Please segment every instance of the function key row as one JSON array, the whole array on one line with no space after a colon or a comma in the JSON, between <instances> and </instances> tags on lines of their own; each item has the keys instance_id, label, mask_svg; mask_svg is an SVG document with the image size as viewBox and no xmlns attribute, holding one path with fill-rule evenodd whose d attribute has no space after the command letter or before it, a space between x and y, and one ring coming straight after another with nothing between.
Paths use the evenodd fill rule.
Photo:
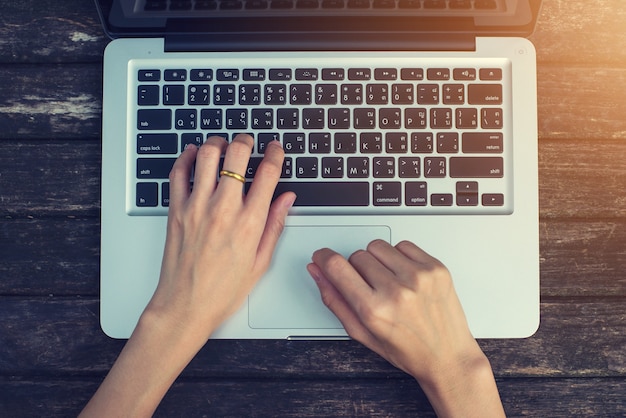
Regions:
<instances>
[{"instance_id":1,"label":"function key row","mask_svg":"<svg viewBox=\"0 0 626 418\"><path fill-rule=\"evenodd\" d=\"M167 69L162 71L154 69L142 69L138 71L138 82L157 82L162 80L172 82L195 81L266 81L289 81L293 79L301 81L315 81L319 79L326 80L409 80L435 80L444 81L453 79L460 81L471 81L479 79L486 81L502 81L502 69L498 68L456 68L451 70L447 68L429 68L425 70L421 68L377 68L373 69L367 68L325 68L320 70L316 68L276 68L267 70L263 69L193 69L189 71L185 69Z\"/></svg>"},{"instance_id":2,"label":"function key row","mask_svg":"<svg viewBox=\"0 0 626 418\"><path fill-rule=\"evenodd\" d=\"M395 8L408 9L461 10L469 10L473 8L480 10L495 10L498 6L496 0L474 0L473 5L471 0L398 0L397 5L395 0L342 0L216 0L196 0L192 5L192 0L171 0L168 7L168 0L146 0L144 11L153 12L170 10L175 11L198 10L241 10L290 9L294 8L303 9L315 9L319 8L328 9L391 9Z\"/></svg>"}]
</instances>

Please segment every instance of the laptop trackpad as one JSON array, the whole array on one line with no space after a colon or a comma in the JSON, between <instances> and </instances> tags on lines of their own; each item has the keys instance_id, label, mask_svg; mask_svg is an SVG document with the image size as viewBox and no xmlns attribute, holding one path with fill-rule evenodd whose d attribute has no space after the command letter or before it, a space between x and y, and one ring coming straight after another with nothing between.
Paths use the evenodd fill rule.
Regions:
<instances>
[{"instance_id":1,"label":"laptop trackpad","mask_svg":"<svg viewBox=\"0 0 626 418\"><path fill-rule=\"evenodd\" d=\"M391 228L383 226L287 226L284 231L275 253L272 264L268 272L257 285L249 297L249 324L250 328L267 329L333 329L342 328L341 324L322 302L316 284L306 270L306 265L310 263L313 252L321 248L328 247L347 257L358 249L364 249L371 240L382 239L391 242Z\"/></svg>"}]
</instances>

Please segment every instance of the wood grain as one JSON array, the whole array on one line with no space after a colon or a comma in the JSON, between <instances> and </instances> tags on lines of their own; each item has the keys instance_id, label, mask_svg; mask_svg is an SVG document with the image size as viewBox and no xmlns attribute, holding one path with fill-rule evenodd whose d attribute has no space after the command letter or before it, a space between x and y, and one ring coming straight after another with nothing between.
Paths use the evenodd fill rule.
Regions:
<instances>
[{"instance_id":1,"label":"wood grain","mask_svg":"<svg viewBox=\"0 0 626 418\"><path fill-rule=\"evenodd\" d=\"M100 149L102 54L107 42L92 1L5 0L0 18L0 229L0 416L74 416L82 408L114 361L125 342L107 338L99 328ZM492 363L508 416L626 416L626 121L626 11L622 0L544 0L537 30L531 38L537 49L538 65L541 297L542 325L533 337L520 340L479 340ZM414 381L356 342L239 341L209 341L166 396L156 416L432 416L432 409Z\"/></svg>"}]
</instances>

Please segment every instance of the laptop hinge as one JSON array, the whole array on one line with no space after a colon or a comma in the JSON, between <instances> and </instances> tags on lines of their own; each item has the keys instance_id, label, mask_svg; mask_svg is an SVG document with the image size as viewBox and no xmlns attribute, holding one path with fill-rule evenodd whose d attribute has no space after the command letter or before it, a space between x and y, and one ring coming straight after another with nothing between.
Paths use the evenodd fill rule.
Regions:
<instances>
[{"instance_id":1,"label":"laptop hinge","mask_svg":"<svg viewBox=\"0 0 626 418\"><path fill-rule=\"evenodd\" d=\"M258 51L474 51L476 47L475 37L471 35L445 34L429 34L397 33L391 34L352 32L322 33L303 33L214 33L209 35L203 34L170 34L165 37L165 52L235 52Z\"/></svg>"}]
</instances>

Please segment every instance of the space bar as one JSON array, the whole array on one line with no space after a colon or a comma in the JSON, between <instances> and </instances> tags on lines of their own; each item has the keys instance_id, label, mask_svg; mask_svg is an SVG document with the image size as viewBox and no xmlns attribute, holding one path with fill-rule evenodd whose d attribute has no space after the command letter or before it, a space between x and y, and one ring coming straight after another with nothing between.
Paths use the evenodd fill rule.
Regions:
<instances>
[{"instance_id":1,"label":"space bar","mask_svg":"<svg viewBox=\"0 0 626 418\"><path fill-rule=\"evenodd\" d=\"M275 195L276 196L287 191L293 191L297 196L294 206L368 206L370 201L369 192L370 187L368 182L282 182L277 185Z\"/></svg>"}]
</instances>

